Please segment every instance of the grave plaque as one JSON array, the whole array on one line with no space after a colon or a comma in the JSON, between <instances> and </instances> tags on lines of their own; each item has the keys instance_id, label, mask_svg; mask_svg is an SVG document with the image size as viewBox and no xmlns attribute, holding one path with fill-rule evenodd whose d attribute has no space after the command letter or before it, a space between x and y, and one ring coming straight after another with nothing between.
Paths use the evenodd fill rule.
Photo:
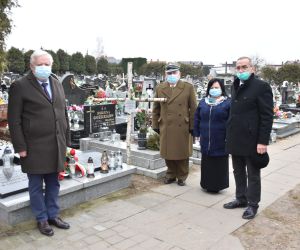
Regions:
<instances>
[{"instance_id":1,"label":"grave plaque","mask_svg":"<svg viewBox=\"0 0 300 250\"><path fill-rule=\"evenodd\" d=\"M89 134L96 133L100 132L101 128L102 128L104 123L112 131L115 127L116 120L115 113L115 104L101 104L99 105L84 105L84 128L85 134Z\"/></svg>"},{"instance_id":2,"label":"grave plaque","mask_svg":"<svg viewBox=\"0 0 300 250\"><path fill-rule=\"evenodd\" d=\"M21 169L21 166L15 165L14 166L14 172L12 177L9 181L5 178L1 169L0 174L0 198L4 198L15 194L23 192L28 190L28 181L27 174L23 173Z\"/></svg>"}]
</instances>

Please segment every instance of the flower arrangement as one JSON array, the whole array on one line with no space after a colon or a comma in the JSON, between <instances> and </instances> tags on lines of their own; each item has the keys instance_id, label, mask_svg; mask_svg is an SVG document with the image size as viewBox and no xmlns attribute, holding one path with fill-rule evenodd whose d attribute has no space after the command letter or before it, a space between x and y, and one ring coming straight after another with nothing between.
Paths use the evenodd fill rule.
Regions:
<instances>
[{"instance_id":1,"label":"flower arrangement","mask_svg":"<svg viewBox=\"0 0 300 250\"><path fill-rule=\"evenodd\" d=\"M59 173L58 178L60 181L67 177L70 178L70 174L71 172L69 164L70 158L73 157L76 163L75 166L75 171L78 172L77 176L80 177L82 177L86 175L86 168L78 162L78 157L76 154L76 150L68 147L66 153L66 160L64 164L64 171L60 172Z\"/></svg>"},{"instance_id":2,"label":"flower arrangement","mask_svg":"<svg viewBox=\"0 0 300 250\"><path fill-rule=\"evenodd\" d=\"M133 87L133 91L132 91L134 95L134 97L138 97L137 98L141 97L142 93L143 86L142 83L138 83L134 86Z\"/></svg>"},{"instance_id":3,"label":"flower arrangement","mask_svg":"<svg viewBox=\"0 0 300 250\"><path fill-rule=\"evenodd\" d=\"M96 92L95 97L98 98L106 98L107 97L106 94L105 90L101 88L98 88L100 89Z\"/></svg>"},{"instance_id":4,"label":"flower arrangement","mask_svg":"<svg viewBox=\"0 0 300 250\"><path fill-rule=\"evenodd\" d=\"M273 110L274 113L273 118L276 119L285 119L290 118L292 117L292 113L290 111L286 112L285 112L281 110L279 110L279 107L275 106Z\"/></svg>"},{"instance_id":5,"label":"flower arrangement","mask_svg":"<svg viewBox=\"0 0 300 250\"><path fill-rule=\"evenodd\" d=\"M83 105L72 105L68 107L68 110L71 111L78 111L83 112Z\"/></svg>"}]
</instances>

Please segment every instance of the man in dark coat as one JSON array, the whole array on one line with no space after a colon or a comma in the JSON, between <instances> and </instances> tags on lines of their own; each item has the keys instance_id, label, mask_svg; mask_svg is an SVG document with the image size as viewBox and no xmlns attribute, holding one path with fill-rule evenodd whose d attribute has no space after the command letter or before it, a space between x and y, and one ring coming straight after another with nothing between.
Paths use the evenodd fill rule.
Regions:
<instances>
[{"instance_id":1,"label":"man in dark coat","mask_svg":"<svg viewBox=\"0 0 300 250\"><path fill-rule=\"evenodd\" d=\"M191 138L194 122L194 114L197 107L195 93L193 85L180 80L180 73L178 64L169 63L166 68L166 82L157 85L155 97L160 98L167 98L167 102L163 103L155 102L153 106L152 119L152 126L154 130L160 134L160 151L161 157L165 159L168 169L166 175L165 184L170 184L178 179L178 185L184 186L189 171L188 166L188 160L192 150L192 138Z\"/></svg>"},{"instance_id":2,"label":"man in dark coat","mask_svg":"<svg viewBox=\"0 0 300 250\"><path fill-rule=\"evenodd\" d=\"M58 217L59 210L58 201L58 196L60 185L58 179L58 173L64 169L64 165L66 153L66 147L69 131L69 125L66 113L65 95L62 86L57 79L51 72L51 68L53 60L50 54L42 50L38 50L31 55L30 62L30 66L31 70L29 74L15 81L10 88L8 108L8 121L11 138L15 151L19 153L22 171L28 175L29 183L29 192L31 207L34 215L38 223L38 227L41 233L51 237L55 233L49 224L65 229L69 229L69 224L65 222ZM43 195L43 180L45 183L45 195Z\"/></svg>"},{"instance_id":3,"label":"man in dark coat","mask_svg":"<svg viewBox=\"0 0 300 250\"><path fill-rule=\"evenodd\" d=\"M272 128L273 116L273 97L271 88L269 84L257 78L254 74L254 69L250 58L246 57L242 57L237 60L236 66L237 74L237 78L234 82L232 88L232 99L230 116L227 123L226 148L228 152L232 155L232 159L236 189L236 198L234 201L224 204L224 208L231 209L241 207L247 207L242 217L245 219L251 219L255 217L259 205L261 194L261 188L260 167L253 160L253 156L257 154L263 154L267 153L267 146L269 142L270 134Z\"/></svg>"}]
</instances>

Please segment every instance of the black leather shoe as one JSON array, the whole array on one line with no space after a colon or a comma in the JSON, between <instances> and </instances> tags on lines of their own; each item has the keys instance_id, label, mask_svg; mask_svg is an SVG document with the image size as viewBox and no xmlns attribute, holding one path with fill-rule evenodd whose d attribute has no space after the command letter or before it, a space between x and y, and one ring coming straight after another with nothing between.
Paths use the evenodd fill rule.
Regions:
<instances>
[{"instance_id":1,"label":"black leather shoe","mask_svg":"<svg viewBox=\"0 0 300 250\"><path fill-rule=\"evenodd\" d=\"M243 212L242 218L245 219L253 219L257 213L258 208L252 206L248 206L244 213Z\"/></svg>"},{"instance_id":2,"label":"black leather shoe","mask_svg":"<svg viewBox=\"0 0 300 250\"><path fill-rule=\"evenodd\" d=\"M53 225L57 227L57 228L64 229L69 229L70 227L70 225L66 222L64 222L61 218L57 217L54 219L49 219L48 221L50 225Z\"/></svg>"},{"instance_id":3,"label":"black leather shoe","mask_svg":"<svg viewBox=\"0 0 300 250\"><path fill-rule=\"evenodd\" d=\"M181 186L185 186L185 182L182 180L178 180L178 185Z\"/></svg>"},{"instance_id":4,"label":"black leather shoe","mask_svg":"<svg viewBox=\"0 0 300 250\"><path fill-rule=\"evenodd\" d=\"M48 222L49 221L41 221L37 223L38 228L42 235L43 234L47 236L52 236L54 235L54 231L53 230L50 226Z\"/></svg>"},{"instance_id":5,"label":"black leather shoe","mask_svg":"<svg viewBox=\"0 0 300 250\"><path fill-rule=\"evenodd\" d=\"M170 184L176 181L176 178L166 178L164 181L165 184Z\"/></svg>"},{"instance_id":6,"label":"black leather shoe","mask_svg":"<svg viewBox=\"0 0 300 250\"><path fill-rule=\"evenodd\" d=\"M232 201L223 205L223 206L225 209L229 209L240 208L247 207L247 202L242 202L238 200L233 200L235 201Z\"/></svg>"}]
</instances>

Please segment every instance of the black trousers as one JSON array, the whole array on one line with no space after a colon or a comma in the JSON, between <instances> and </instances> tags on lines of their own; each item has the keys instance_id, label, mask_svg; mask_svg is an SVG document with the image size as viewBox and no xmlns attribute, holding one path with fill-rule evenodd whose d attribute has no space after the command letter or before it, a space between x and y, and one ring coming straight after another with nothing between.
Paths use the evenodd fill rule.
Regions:
<instances>
[{"instance_id":1,"label":"black trousers","mask_svg":"<svg viewBox=\"0 0 300 250\"><path fill-rule=\"evenodd\" d=\"M236 186L236 199L237 199L243 202L247 202L251 206L258 207L258 203L260 202L261 196L261 184L260 169L252 165L248 157L244 156L238 156L232 155L233 170Z\"/></svg>"}]
</instances>

